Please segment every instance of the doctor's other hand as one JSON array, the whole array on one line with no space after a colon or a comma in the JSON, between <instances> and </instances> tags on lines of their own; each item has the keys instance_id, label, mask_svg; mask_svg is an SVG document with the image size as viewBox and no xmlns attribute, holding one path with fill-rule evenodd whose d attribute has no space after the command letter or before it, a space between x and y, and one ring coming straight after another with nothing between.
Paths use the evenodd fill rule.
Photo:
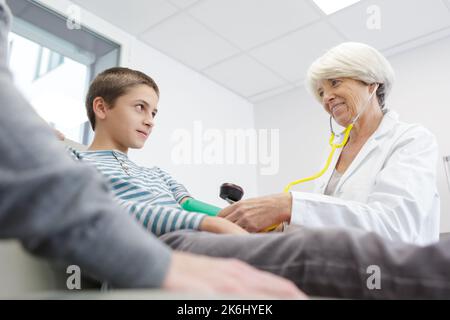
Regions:
<instances>
[{"instance_id":1,"label":"doctor's other hand","mask_svg":"<svg viewBox=\"0 0 450 320\"><path fill-rule=\"evenodd\" d=\"M225 219L220 217L216 217L206 216L202 221L200 225L200 230L209 232L213 233L232 234L248 234L248 232L236 224Z\"/></svg>"},{"instance_id":2,"label":"doctor's other hand","mask_svg":"<svg viewBox=\"0 0 450 320\"><path fill-rule=\"evenodd\" d=\"M292 208L292 197L291 193L282 193L273 195L239 201L223 209L217 215L237 224L249 232L260 232L265 230L270 227L277 225L285 221L290 221Z\"/></svg>"},{"instance_id":3,"label":"doctor's other hand","mask_svg":"<svg viewBox=\"0 0 450 320\"><path fill-rule=\"evenodd\" d=\"M299 290L292 282L264 271L260 271L236 259L213 258L209 257L178 252L173 252L172 259L168 272L162 285L163 289L181 292L190 292L198 294L226 294L253 297L287 299L307 299L306 295Z\"/></svg>"}]
</instances>

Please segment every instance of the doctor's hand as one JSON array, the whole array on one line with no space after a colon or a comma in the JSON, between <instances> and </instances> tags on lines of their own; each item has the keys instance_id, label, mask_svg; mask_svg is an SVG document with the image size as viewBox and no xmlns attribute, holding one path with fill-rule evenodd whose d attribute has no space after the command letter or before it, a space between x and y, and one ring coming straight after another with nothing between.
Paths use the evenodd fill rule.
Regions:
<instances>
[{"instance_id":1,"label":"doctor's hand","mask_svg":"<svg viewBox=\"0 0 450 320\"><path fill-rule=\"evenodd\" d=\"M292 208L292 197L291 193L282 193L273 195L239 201L221 210L218 215L240 226L244 229L250 232L260 232L274 225L278 225L284 221L290 221Z\"/></svg>"}]
</instances>

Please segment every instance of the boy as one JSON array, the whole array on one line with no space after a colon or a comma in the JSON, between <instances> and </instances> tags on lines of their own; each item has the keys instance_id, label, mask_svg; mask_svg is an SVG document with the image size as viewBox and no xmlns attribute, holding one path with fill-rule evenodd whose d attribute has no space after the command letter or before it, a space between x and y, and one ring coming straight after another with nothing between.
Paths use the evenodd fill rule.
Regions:
<instances>
[{"instance_id":1,"label":"boy","mask_svg":"<svg viewBox=\"0 0 450 320\"><path fill-rule=\"evenodd\" d=\"M106 178L119 204L127 210L141 224L148 230L158 236L165 233L181 229L190 229L221 233L246 234L245 230L233 223L225 219L182 210L181 204L190 197L184 186L175 181L168 173L157 167L149 168L140 167L134 163L127 157L128 148L142 148L153 129L159 97L159 89L155 82L144 73L126 68L117 67L106 70L96 77L89 88L86 100L86 106L88 117L95 134L93 141L87 151L83 152L71 150L79 160L93 163Z\"/></svg>"}]
</instances>

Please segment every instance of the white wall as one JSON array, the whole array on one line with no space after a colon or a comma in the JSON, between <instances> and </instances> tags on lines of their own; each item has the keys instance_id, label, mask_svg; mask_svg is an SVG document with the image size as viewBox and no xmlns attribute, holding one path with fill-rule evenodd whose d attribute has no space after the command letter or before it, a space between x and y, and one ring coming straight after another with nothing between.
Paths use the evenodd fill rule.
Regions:
<instances>
[{"instance_id":1,"label":"white wall","mask_svg":"<svg viewBox=\"0 0 450 320\"><path fill-rule=\"evenodd\" d=\"M91 13L83 10L81 18L82 24L122 45L121 65L141 70L154 78L161 90L161 96L158 115L156 119L156 127L143 150L130 152L130 158L142 165L147 166L157 165L171 173L190 190L193 195L202 200L222 206L227 204L218 197L220 184L224 182L231 182L241 185L245 191L247 196L256 196L257 165L175 165L171 160L171 152L174 144L171 140L172 133L177 129L185 129L193 131L193 121L201 120L205 129L213 128L222 131L228 128L254 128L253 105L245 100L163 54L153 49L137 39ZM64 0L42 0L41 2L57 11L66 14L71 2Z\"/></svg>"},{"instance_id":2,"label":"white wall","mask_svg":"<svg viewBox=\"0 0 450 320\"><path fill-rule=\"evenodd\" d=\"M450 191L446 179L442 157L450 154L450 37L444 39L416 49L410 52L393 56L390 60L396 72L396 83L389 102L401 115L404 121L422 124L435 134L440 148L440 157L438 165L438 187L441 197L441 232L450 232Z\"/></svg>"},{"instance_id":3,"label":"white wall","mask_svg":"<svg viewBox=\"0 0 450 320\"><path fill-rule=\"evenodd\" d=\"M224 182L233 182L243 187L247 196L256 196L257 165L206 165L197 165L193 163L189 165L175 165L171 159L171 151L176 142L170 140L175 129L187 129L193 135L194 121L201 121L203 125L203 130L212 129L217 129L224 134L224 130L230 128L241 128L250 129L254 128L253 105L202 76L162 55L139 41L134 41L131 51L131 66L152 75L161 89L161 95L158 115L156 119L156 126L144 150L130 152L131 157L144 165L156 164L161 166L179 178L196 197L225 207L226 203L218 197L220 185ZM201 144L205 147L208 143L204 140Z\"/></svg>"},{"instance_id":4,"label":"white wall","mask_svg":"<svg viewBox=\"0 0 450 320\"><path fill-rule=\"evenodd\" d=\"M436 135L440 149L440 157L438 165L438 186L441 197L441 232L450 232L450 192L447 184L441 156L450 155L450 37L441 40L389 57L396 74L396 82L391 95L388 100L388 107L398 112L403 121L419 123L425 126ZM262 194L279 192L286 183L297 178L305 177L319 170L324 160L328 149L327 142L329 136L328 119L321 107L302 87L261 102L255 105L255 116L257 128L280 128L280 171L277 176L258 176L258 191ZM298 189L299 190L310 190L311 183Z\"/></svg>"},{"instance_id":5,"label":"white wall","mask_svg":"<svg viewBox=\"0 0 450 320\"><path fill-rule=\"evenodd\" d=\"M318 171L323 159L322 155L327 145L328 129L328 119L321 107L309 95L305 89L299 88L257 104L255 106L255 120L257 128L272 128L280 130L280 153L279 157L280 164L278 174L272 175L258 175L258 190L261 195L266 194L282 192L283 188L290 182L297 179L308 176ZM294 188L294 190L298 190L307 191L311 190L312 184L308 183Z\"/></svg>"}]
</instances>

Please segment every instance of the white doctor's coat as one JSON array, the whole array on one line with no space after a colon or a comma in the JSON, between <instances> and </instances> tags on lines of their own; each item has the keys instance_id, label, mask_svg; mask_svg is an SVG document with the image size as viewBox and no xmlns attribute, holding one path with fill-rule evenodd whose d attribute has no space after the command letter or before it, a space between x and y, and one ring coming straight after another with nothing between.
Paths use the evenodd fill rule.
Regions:
<instances>
[{"instance_id":1,"label":"white doctor's coat","mask_svg":"<svg viewBox=\"0 0 450 320\"><path fill-rule=\"evenodd\" d=\"M337 150L327 172L316 181L315 193L293 192L292 214L290 223L311 227L337 227L356 228L377 233L385 238L423 245L439 240L440 200L436 184L436 171L438 156L438 146L435 138L428 130L421 126L400 122L396 113L390 110L383 118L378 128L367 141L343 175L336 187L334 198L323 194L334 169L342 149Z\"/></svg>"}]
</instances>

